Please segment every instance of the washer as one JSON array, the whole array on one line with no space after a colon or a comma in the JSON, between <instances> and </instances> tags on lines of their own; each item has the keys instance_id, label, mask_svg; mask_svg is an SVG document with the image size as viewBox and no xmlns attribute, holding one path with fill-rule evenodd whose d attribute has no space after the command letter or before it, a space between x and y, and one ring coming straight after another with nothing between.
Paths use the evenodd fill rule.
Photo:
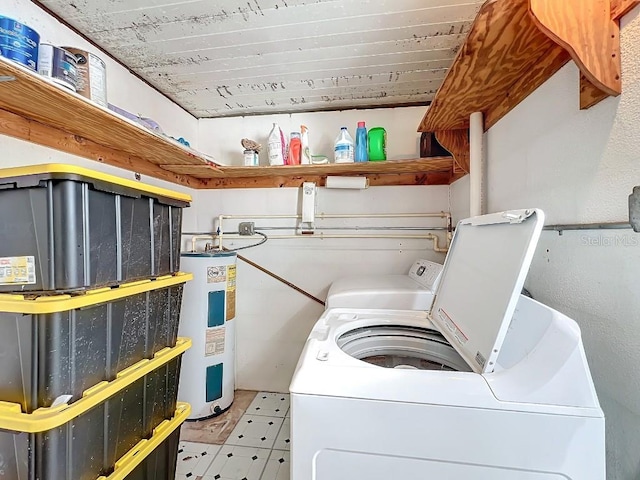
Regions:
<instances>
[{"instance_id":1,"label":"washer","mask_svg":"<svg viewBox=\"0 0 640 480\"><path fill-rule=\"evenodd\" d=\"M603 480L605 476L604 421L586 359L578 326L569 317L520 294L543 224L543 213L538 210L519 210L473 218L459 222L431 310L427 311L331 308L323 313L306 342L291 383L291 480L403 479L546 480Z\"/></svg>"},{"instance_id":2,"label":"washer","mask_svg":"<svg viewBox=\"0 0 640 480\"><path fill-rule=\"evenodd\" d=\"M404 309L419 310L430 310L443 267L441 264L422 259L416 261L412 266L407 275L373 275L353 276L341 278L333 282L329 289L326 302L326 309L339 307L350 308Z\"/></svg>"}]
</instances>

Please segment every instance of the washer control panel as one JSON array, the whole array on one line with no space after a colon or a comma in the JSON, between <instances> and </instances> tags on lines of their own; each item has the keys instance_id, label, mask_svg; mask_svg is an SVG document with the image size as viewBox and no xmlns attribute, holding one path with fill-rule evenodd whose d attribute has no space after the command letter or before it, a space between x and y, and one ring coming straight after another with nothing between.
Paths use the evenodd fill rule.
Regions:
<instances>
[{"instance_id":1,"label":"washer control panel","mask_svg":"<svg viewBox=\"0 0 640 480\"><path fill-rule=\"evenodd\" d=\"M421 286L426 289L432 290L436 289L442 273L443 265L428 260L420 259L413 264L409 272L409 276Z\"/></svg>"}]
</instances>

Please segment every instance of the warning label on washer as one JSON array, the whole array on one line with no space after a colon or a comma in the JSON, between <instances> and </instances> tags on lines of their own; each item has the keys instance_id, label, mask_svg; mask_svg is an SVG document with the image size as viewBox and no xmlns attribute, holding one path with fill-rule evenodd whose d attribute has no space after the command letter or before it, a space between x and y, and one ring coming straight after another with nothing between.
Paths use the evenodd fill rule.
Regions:
<instances>
[{"instance_id":1,"label":"warning label on washer","mask_svg":"<svg viewBox=\"0 0 640 480\"><path fill-rule=\"evenodd\" d=\"M482 355L480 351L477 351L475 358L476 363L482 367L483 368L484 368L486 361L485 357Z\"/></svg>"},{"instance_id":2,"label":"warning label on washer","mask_svg":"<svg viewBox=\"0 0 640 480\"><path fill-rule=\"evenodd\" d=\"M31 284L36 284L35 261L35 256L22 256L20 257L4 257L0 258L0 285Z\"/></svg>"},{"instance_id":3,"label":"warning label on washer","mask_svg":"<svg viewBox=\"0 0 640 480\"><path fill-rule=\"evenodd\" d=\"M467 337L459 328L447 313L441 308L438 311L439 318L440 318L446 327L453 335L460 345L465 345L468 341Z\"/></svg>"},{"instance_id":4,"label":"warning label on washer","mask_svg":"<svg viewBox=\"0 0 640 480\"><path fill-rule=\"evenodd\" d=\"M223 354L225 350L225 340L226 330L225 326L220 328L206 329L205 348L205 356L211 356Z\"/></svg>"},{"instance_id":5,"label":"warning label on washer","mask_svg":"<svg viewBox=\"0 0 640 480\"><path fill-rule=\"evenodd\" d=\"M230 265L228 268L228 278L226 294L226 319L227 321L235 318L236 312L236 265Z\"/></svg>"},{"instance_id":6,"label":"warning label on washer","mask_svg":"<svg viewBox=\"0 0 640 480\"><path fill-rule=\"evenodd\" d=\"M208 266L207 269L207 283L220 283L225 282L227 278L226 273L226 266Z\"/></svg>"}]
</instances>

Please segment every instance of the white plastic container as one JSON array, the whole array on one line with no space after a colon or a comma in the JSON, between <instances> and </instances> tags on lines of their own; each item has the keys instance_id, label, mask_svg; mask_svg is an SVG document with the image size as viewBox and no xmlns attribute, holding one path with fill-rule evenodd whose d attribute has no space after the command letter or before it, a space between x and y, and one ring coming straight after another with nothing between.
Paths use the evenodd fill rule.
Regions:
<instances>
[{"instance_id":1,"label":"white plastic container","mask_svg":"<svg viewBox=\"0 0 640 480\"><path fill-rule=\"evenodd\" d=\"M285 157L284 153L285 149L284 140L284 136L280 128L277 123L273 123L273 127L268 139L268 151L269 165L274 166L285 165Z\"/></svg>"},{"instance_id":2,"label":"white plastic container","mask_svg":"<svg viewBox=\"0 0 640 480\"><path fill-rule=\"evenodd\" d=\"M334 149L334 155L335 163L353 163L355 151L353 138L349 134L347 127L341 127L340 133L336 139Z\"/></svg>"},{"instance_id":3,"label":"white plastic container","mask_svg":"<svg viewBox=\"0 0 640 480\"><path fill-rule=\"evenodd\" d=\"M312 157L310 152L309 141L309 132L308 134L309 129L305 125L301 125L301 146L302 150L301 155L301 164L307 165L312 163Z\"/></svg>"},{"instance_id":4,"label":"white plastic container","mask_svg":"<svg viewBox=\"0 0 640 480\"><path fill-rule=\"evenodd\" d=\"M178 398L191 404L192 410L189 420L203 419L219 415L230 407L234 399L235 371L236 254L229 252L214 252L210 253L182 253L181 258L181 270L194 273L194 280L184 289L179 334L191 338L194 346L183 356Z\"/></svg>"}]
</instances>

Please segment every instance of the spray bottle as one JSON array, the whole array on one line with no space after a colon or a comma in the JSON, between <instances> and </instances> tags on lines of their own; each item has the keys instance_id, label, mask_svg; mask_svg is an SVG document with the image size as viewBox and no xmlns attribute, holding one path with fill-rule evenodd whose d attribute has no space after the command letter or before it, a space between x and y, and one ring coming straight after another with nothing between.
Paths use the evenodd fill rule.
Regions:
<instances>
[{"instance_id":1,"label":"spray bottle","mask_svg":"<svg viewBox=\"0 0 640 480\"><path fill-rule=\"evenodd\" d=\"M312 160L310 151L308 129L305 125L301 125L301 131L302 135L301 138L302 149L301 164L311 164Z\"/></svg>"},{"instance_id":2,"label":"spray bottle","mask_svg":"<svg viewBox=\"0 0 640 480\"><path fill-rule=\"evenodd\" d=\"M301 165L301 134L298 132L291 132L288 151L288 156L287 165Z\"/></svg>"}]
</instances>

